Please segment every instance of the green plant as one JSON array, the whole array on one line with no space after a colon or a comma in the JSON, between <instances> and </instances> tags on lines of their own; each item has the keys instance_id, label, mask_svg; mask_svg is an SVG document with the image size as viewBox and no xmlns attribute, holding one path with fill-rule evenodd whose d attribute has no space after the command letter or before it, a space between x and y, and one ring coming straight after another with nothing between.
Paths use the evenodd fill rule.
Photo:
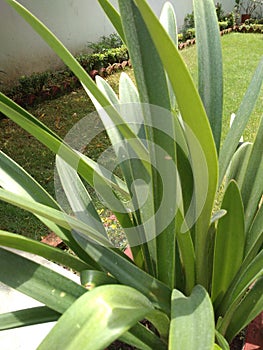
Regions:
<instances>
[{"instance_id":1,"label":"green plant","mask_svg":"<svg viewBox=\"0 0 263 350\"><path fill-rule=\"evenodd\" d=\"M187 30L195 27L194 14L194 12L190 13L189 13L185 16L184 21L183 27L182 30L183 33L187 31Z\"/></svg>"},{"instance_id":2,"label":"green plant","mask_svg":"<svg viewBox=\"0 0 263 350\"><path fill-rule=\"evenodd\" d=\"M194 0L194 5L199 71L199 86L197 90L177 49L177 33L175 17L172 7L167 3L163 10L160 24L145 0L119 0L120 16L107 0L98 0L128 48L133 64L137 88L124 73L120 78L119 98L102 78L97 78L97 86L73 57L51 33L45 30L42 24L14 0L5 1L15 8L52 47L80 80L96 106L107 131L122 172L122 179L115 174L115 165L107 170L104 162L94 162L69 146L76 135L81 147L89 142L85 137L85 120L64 141L39 121L1 93L0 110L57 154L58 177L64 192L58 186L58 204L51 196L11 159L1 152L0 199L31 211L54 232L75 252L73 256L11 233L0 231L0 245L33 252L81 272L83 285L88 274L88 293L85 288L39 265L2 248L0 256L0 281L44 303L45 307L34 311L27 310L0 316L1 329L39 322L58 319L57 324L38 349L103 349L117 338L140 349L229 349L228 342L263 309L262 232L262 159L263 121L261 120L255 142L245 144L236 151L237 146L259 94L263 78L263 59L259 64L239 109L232 127L221 147L222 104L223 98L222 63L219 30L213 0ZM104 204L108 204L123 229L133 254L133 262L111 245L96 208L82 182L81 178L95 188ZM214 213L214 202L217 190L225 182L221 209ZM157 329L158 335L137 321L146 319ZM60 207L67 200L70 208L68 214ZM114 164L107 153L102 159Z\"/></svg>"},{"instance_id":3,"label":"green plant","mask_svg":"<svg viewBox=\"0 0 263 350\"><path fill-rule=\"evenodd\" d=\"M232 27L236 24L235 21L235 13L233 12L228 13L225 17L225 19L228 23L228 27Z\"/></svg>"},{"instance_id":4,"label":"green plant","mask_svg":"<svg viewBox=\"0 0 263 350\"><path fill-rule=\"evenodd\" d=\"M224 21L225 18L224 13L222 6L222 3L217 2L215 6L216 7L216 11L218 22L220 22Z\"/></svg>"},{"instance_id":5,"label":"green plant","mask_svg":"<svg viewBox=\"0 0 263 350\"><path fill-rule=\"evenodd\" d=\"M221 21L223 22L218 22L220 30L223 30L228 28L229 26L228 21Z\"/></svg>"},{"instance_id":6,"label":"green plant","mask_svg":"<svg viewBox=\"0 0 263 350\"><path fill-rule=\"evenodd\" d=\"M109 49L121 47L123 45L122 41L120 37L117 33L113 33L108 36L102 36L98 42L93 43L89 43L88 47L93 50L93 53L102 53Z\"/></svg>"}]
</instances>

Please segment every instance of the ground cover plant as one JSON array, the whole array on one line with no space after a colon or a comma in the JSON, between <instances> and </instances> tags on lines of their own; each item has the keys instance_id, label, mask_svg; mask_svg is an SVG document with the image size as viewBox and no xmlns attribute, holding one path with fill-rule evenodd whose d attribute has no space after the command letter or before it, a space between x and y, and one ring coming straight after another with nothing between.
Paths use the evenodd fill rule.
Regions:
<instances>
[{"instance_id":1,"label":"ground cover plant","mask_svg":"<svg viewBox=\"0 0 263 350\"><path fill-rule=\"evenodd\" d=\"M263 78L263 59L258 64L255 73L237 112L233 125L222 142L223 86L221 44L214 3L209 0L193 1L198 49L198 91L177 49L177 36L175 16L171 6L168 2L163 9L160 23L144 0L119 0L120 14L105 0L100 3L128 48L132 60L137 89L125 73L120 76L119 98L105 80L98 77L95 83L54 36L15 0L5 0L14 7L53 48L77 76L96 107L105 129L111 142L117 163L107 169L103 161L109 159L108 153L95 162L80 152L89 142L85 118L75 125L63 140L46 126L1 93L0 98L0 111L10 118L57 154L57 201L10 158L1 152L1 180L0 199L34 213L42 222L63 239L77 256L73 256L42 244L5 231L0 232L1 245L33 252L73 268L81 274L83 287L37 264L1 248L0 261L0 281L42 302L45 306L37 310L1 315L0 324L2 329L50 320L58 319L57 324L40 345L38 349L70 349L81 348L103 349L117 338L140 349L229 349L228 342L263 309L262 286L262 239L262 155L263 123L261 118L254 142L237 147L260 92ZM112 210L124 231L133 255L133 262L111 244L93 202L82 181L86 181L97 193L102 202ZM224 181L222 207L214 213L214 203L217 191ZM140 323L144 318L155 327L156 333ZM121 169L122 177L117 175L116 168ZM63 211L64 203L70 211ZM69 146L74 141L74 150Z\"/></svg>"}]
</instances>

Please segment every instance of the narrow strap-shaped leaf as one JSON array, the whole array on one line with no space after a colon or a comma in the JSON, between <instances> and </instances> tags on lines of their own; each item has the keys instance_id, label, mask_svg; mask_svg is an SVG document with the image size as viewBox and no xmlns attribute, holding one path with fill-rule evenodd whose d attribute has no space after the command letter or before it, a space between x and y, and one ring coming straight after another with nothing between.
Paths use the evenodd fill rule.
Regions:
<instances>
[{"instance_id":1,"label":"narrow strap-shaped leaf","mask_svg":"<svg viewBox=\"0 0 263 350\"><path fill-rule=\"evenodd\" d=\"M153 312L149 313L149 315L147 315L147 320L151 322L151 323L156 329L161 338L165 341L167 341L169 333L170 320L168 316L164 313L158 310L154 310Z\"/></svg>"},{"instance_id":2,"label":"narrow strap-shaped leaf","mask_svg":"<svg viewBox=\"0 0 263 350\"><path fill-rule=\"evenodd\" d=\"M241 265L240 271L235 277L227 291L218 309L218 315L224 315L224 326L226 328L233 315L237 306L241 299L244 295L249 287L260 277L263 275L263 250L261 250L248 266L244 270ZM219 331L224 327L220 327Z\"/></svg>"},{"instance_id":3,"label":"narrow strap-shaped leaf","mask_svg":"<svg viewBox=\"0 0 263 350\"><path fill-rule=\"evenodd\" d=\"M49 322L57 321L61 314L45 306L40 306L22 310L14 311L8 313L0 314L0 331L15 328L38 324Z\"/></svg>"},{"instance_id":4,"label":"narrow strap-shaped leaf","mask_svg":"<svg viewBox=\"0 0 263 350\"><path fill-rule=\"evenodd\" d=\"M50 246L28 238L21 235L16 234L0 230L0 245L3 246L17 249L34 254L36 254L50 260L60 264L64 266L67 266L77 271L81 271L88 268L94 268L94 266L88 264L82 261L75 256L71 254L65 253L63 250L56 248Z\"/></svg>"},{"instance_id":5,"label":"narrow strap-shaped leaf","mask_svg":"<svg viewBox=\"0 0 263 350\"><path fill-rule=\"evenodd\" d=\"M211 298L216 308L219 305L230 284L241 265L243 259L245 236L244 211L240 192L237 185L234 181L231 181L226 189L221 208L227 211L226 215L219 220L216 233L215 240L212 283L212 291Z\"/></svg>"},{"instance_id":6,"label":"narrow strap-shaped leaf","mask_svg":"<svg viewBox=\"0 0 263 350\"><path fill-rule=\"evenodd\" d=\"M203 287L198 285L194 288L190 297L186 298L181 292L174 290L172 294L171 321L169 336L169 349L180 349L197 350L195 349L209 350L213 349L215 333L214 317L213 312L213 308L208 294Z\"/></svg>"},{"instance_id":7,"label":"narrow strap-shaped leaf","mask_svg":"<svg viewBox=\"0 0 263 350\"><path fill-rule=\"evenodd\" d=\"M230 350L230 349L229 345L227 341L221 333L216 330L215 333L217 341L220 346L220 349L225 350Z\"/></svg>"},{"instance_id":8,"label":"narrow strap-shaped leaf","mask_svg":"<svg viewBox=\"0 0 263 350\"><path fill-rule=\"evenodd\" d=\"M58 172L60 182L66 198L70 205L70 207L73 211L74 214L79 220L84 222L91 226L99 232L102 236L107 237L106 231L96 210L94 206L90 196L84 185L80 179L75 169L72 169L64 160L57 156L56 159L56 168Z\"/></svg>"},{"instance_id":9,"label":"narrow strap-shaped leaf","mask_svg":"<svg viewBox=\"0 0 263 350\"><path fill-rule=\"evenodd\" d=\"M17 194L20 194L30 199L32 198L38 202L53 208L56 209L60 209L56 201L21 167L17 163L2 152L0 150L0 185L1 187ZM71 232L67 230L60 227L53 222L40 216L37 216L51 231L56 233L82 260L85 256L85 261L91 266L96 269L96 268L100 269L99 265L94 262L77 244L75 240L71 237Z\"/></svg>"},{"instance_id":10,"label":"narrow strap-shaped leaf","mask_svg":"<svg viewBox=\"0 0 263 350\"><path fill-rule=\"evenodd\" d=\"M25 110L1 93L0 94L0 111L7 115L12 120L32 135L52 151L52 152L57 153L66 161L75 168L77 167L78 171L92 187L94 175L101 177L111 186L127 193L124 183L111 174L109 175L105 170L104 172L96 167L96 163L87 157L82 157L82 155L75 151L67 145L52 131Z\"/></svg>"},{"instance_id":11,"label":"narrow strap-shaped leaf","mask_svg":"<svg viewBox=\"0 0 263 350\"><path fill-rule=\"evenodd\" d=\"M225 173L234 154L238 145L240 139L246 126L250 116L253 110L260 92L263 81L263 58L259 64L254 74L250 84L246 92L239 108L236 114L236 117L229 131L220 151L219 162L219 167L220 171L219 178L219 186L222 183Z\"/></svg>"},{"instance_id":12,"label":"narrow strap-shaped leaf","mask_svg":"<svg viewBox=\"0 0 263 350\"><path fill-rule=\"evenodd\" d=\"M247 167L248 162L252 148L252 144L247 142L243 144L242 144L234 154L228 169L226 173L226 177L225 180L227 185L232 179L236 181L241 189L244 179Z\"/></svg>"},{"instance_id":13,"label":"narrow strap-shaped leaf","mask_svg":"<svg viewBox=\"0 0 263 350\"><path fill-rule=\"evenodd\" d=\"M263 176L262 178L263 169L263 117L262 117L254 143L251 151L249 160L247 166L246 175L245 173L244 179L241 190L242 197L244 205L245 213L246 233L251 225L255 215L258 209L259 204L263 194Z\"/></svg>"},{"instance_id":14,"label":"narrow strap-shaped leaf","mask_svg":"<svg viewBox=\"0 0 263 350\"><path fill-rule=\"evenodd\" d=\"M108 239L100 234L98 231L91 226L59 210L54 209L50 207L43 205L19 195L14 194L8 191L4 190L0 188L0 199L1 199L11 204L18 206L23 209L27 210L33 213L44 217L52 221L58 225L68 230L76 230L102 244L111 245Z\"/></svg>"},{"instance_id":15,"label":"narrow strap-shaped leaf","mask_svg":"<svg viewBox=\"0 0 263 350\"><path fill-rule=\"evenodd\" d=\"M261 205L261 206L257 213L249 231L246 237L245 251L244 256L246 257L249 255L251 258L251 254L257 254L263 242L263 205Z\"/></svg>"},{"instance_id":16,"label":"narrow strap-shaped leaf","mask_svg":"<svg viewBox=\"0 0 263 350\"><path fill-rule=\"evenodd\" d=\"M152 117L152 112L146 104L162 107L170 111L170 99L165 72L158 53L146 26L138 10L133 1L129 0L119 0L119 5L125 34L129 51L133 65L134 73L138 89L141 102L144 103L144 114L146 135L149 142L148 147L152 166L151 187L158 190L151 191L152 199L148 204L147 211L151 210L151 216L154 216L161 204L162 198L162 181L165 182L165 179L160 179L156 170L160 168L159 162L159 158L156 151L156 145L165 150L170 157L175 158L175 154L174 143L163 137L159 131ZM174 250L171 246L174 241L174 231L171 224L169 229L159 232L158 225L161 225L162 215L160 215L158 221L147 231L152 231L158 242L156 245L154 240L148 243L148 245L153 264L153 269L160 280L161 280L173 287L174 263ZM164 250L168 253L166 263L159 258ZM173 130L173 121L171 117L169 130ZM167 245L168 241L170 245L169 250ZM169 121L166 117L166 125ZM159 117L162 118L161 112ZM171 189L171 193L175 189ZM154 71L151 67L154 66Z\"/></svg>"},{"instance_id":17,"label":"narrow strap-shaped leaf","mask_svg":"<svg viewBox=\"0 0 263 350\"><path fill-rule=\"evenodd\" d=\"M139 95L138 91L136 87L129 76L125 73L121 73L119 84L119 97L121 114L124 120L129 123L132 129L138 136L142 141L142 142L146 142L145 128L143 124L143 113L142 109L139 104L140 102ZM133 107L134 104L134 109Z\"/></svg>"},{"instance_id":18,"label":"narrow strap-shaped leaf","mask_svg":"<svg viewBox=\"0 0 263 350\"><path fill-rule=\"evenodd\" d=\"M133 65L134 72L140 96L141 102L147 103L169 109L170 105L169 102L169 98L164 69L160 60L159 54L156 49L140 14L133 1L129 0L119 0L119 6L125 34L129 51ZM152 68L154 65L154 71Z\"/></svg>"},{"instance_id":19,"label":"narrow strap-shaped leaf","mask_svg":"<svg viewBox=\"0 0 263 350\"><path fill-rule=\"evenodd\" d=\"M109 285L99 287L81 297L64 313L51 331L38 348L40 350L55 348L59 350L69 349L91 349L98 350L103 349L109 345L137 322L145 317L153 308L149 300L135 289L125 286L113 286ZM129 311L129 317L126 316Z\"/></svg>"},{"instance_id":20,"label":"narrow strap-shaped leaf","mask_svg":"<svg viewBox=\"0 0 263 350\"><path fill-rule=\"evenodd\" d=\"M166 1L168 2L165 2L161 12L160 18L160 22L163 26L174 42L175 46L178 47L178 37L177 24L176 17L173 6L172 6L170 2ZM176 98L172 87L168 77L167 76L167 81L169 92L171 108L173 110L177 109L176 108Z\"/></svg>"},{"instance_id":21,"label":"narrow strap-shaped leaf","mask_svg":"<svg viewBox=\"0 0 263 350\"><path fill-rule=\"evenodd\" d=\"M196 222L195 228L196 236L195 248L196 252L197 282L206 285L208 283L206 271L208 267L207 254L204 254L204 248L207 234L210 223L210 216L212 211L215 194L217 186L218 169L217 164L217 154L210 126L203 106L199 95L195 87L192 79L176 47L161 25L149 6L145 0L134 0L141 13L146 23L154 43L157 49L174 90L182 117L185 123L193 133L197 139L203 151L207 166L208 179L206 182L208 186L205 190L203 186L200 185L204 185L204 171L195 174L196 178L197 190L199 185L199 194L197 196L196 201L202 201L205 197L205 203L202 207L202 211ZM194 157L195 150L190 146L190 150ZM198 159L194 159L197 163L201 155L198 153ZM198 114L198 124L196 120ZM196 147L196 142L193 146Z\"/></svg>"},{"instance_id":22,"label":"narrow strap-shaped leaf","mask_svg":"<svg viewBox=\"0 0 263 350\"><path fill-rule=\"evenodd\" d=\"M198 78L199 92L205 107L209 119L218 153L219 153L222 123L223 99L223 76L222 59L221 42L219 32L218 20L216 14L214 1L210 0L206 0L202 1L198 0L194 0L193 3L194 7L195 23L196 36L198 52Z\"/></svg>"},{"instance_id":23,"label":"narrow strap-shaped leaf","mask_svg":"<svg viewBox=\"0 0 263 350\"><path fill-rule=\"evenodd\" d=\"M1 267L0 272L0 281L9 286L37 300L53 310L62 313L78 298L88 291L83 287L56 272L51 270L28 259L7 250L0 248L0 263Z\"/></svg>"},{"instance_id":24,"label":"narrow strap-shaped leaf","mask_svg":"<svg viewBox=\"0 0 263 350\"><path fill-rule=\"evenodd\" d=\"M163 310L168 316L170 313L170 300L171 290L166 285L140 269L126 258L118 254L111 249L92 243L76 232L73 233L73 234L78 243L82 246L93 259L98 262L101 266L118 280L122 284L128 285L136 289L142 293L159 309Z\"/></svg>"},{"instance_id":25,"label":"narrow strap-shaped leaf","mask_svg":"<svg viewBox=\"0 0 263 350\"><path fill-rule=\"evenodd\" d=\"M118 284L117 280L111 276L110 276L105 272L93 270L82 270L80 274L81 283L86 289L91 290L99 286L109 284Z\"/></svg>"},{"instance_id":26,"label":"narrow strap-shaped leaf","mask_svg":"<svg viewBox=\"0 0 263 350\"><path fill-rule=\"evenodd\" d=\"M125 37L121 20L119 13L117 11L108 0L98 0L99 3L103 9L105 13L108 17L111 23L115 28L117 32L121 38L124 43L125 43Z\"/></svg>"},{"instance_id":27,"label":"narrow strap-shaped leaf","mask_svg":"<svg viewBox=\"0 0 263 350\"><path fill-rule=\"evenodd\" d=\"M193 243L190 232L189 231L183 233L178 231L176 235L177 239L178 247L180 252L180 256L185 279L185 288L184 290L186 295L190 295L191 292L194 287L195 283L195 255ZM183 220L182 215L180 212L177 215L177 219L178 227L180 228Z\"/></svg>"},{"instance_id":28,"label":"narrow strap-shaped leaf","mask_svg":"<svg viewBox=\"0 0 263 350\"><path fill-rule=\"evenodd\" d=\"M136 348L144 350L151 350L155 348L157 348L161 350L167 350L167 344L163 341L161 340L159 336L158 336L140 323L137 323L137 324L129 329L129 332L124 333L123 335L119 337L119 340L124 342L135 347Z\"/></svg>"},{"instance_id":29,"label":"narrow strap-shaped leaf","mask_svg":"<svg viewBox=\"0 0 263 350\"><path fill-rule=\"evenodd\" d=\"M256 316L260 314L263 310L263 277L260 277L253 286L244 297L235 311L226 332L226 338L230 341L243 329L252 321L254 320Z\"/></svg>"}]
</instances>

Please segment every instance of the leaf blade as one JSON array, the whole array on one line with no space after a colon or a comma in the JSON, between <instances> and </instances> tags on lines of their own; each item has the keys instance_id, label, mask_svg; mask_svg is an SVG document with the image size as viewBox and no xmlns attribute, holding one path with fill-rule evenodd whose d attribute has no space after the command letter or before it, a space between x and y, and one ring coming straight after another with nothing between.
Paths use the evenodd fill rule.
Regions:
<instances>
[{"instance_id":1,"label":"leaf blade","mask_svg":"<svg viewBox=\"0 0 263 350\"><path fill-rule=\"evenodd\" d=\"M129 287L123 286L112 286L108 285L97 288L81 297L66 311L49 334L39 346L38 350L52 348L55 344L56 349L65 349L72 350L77 348L98 350L104 348L120 336L153 309L152 304L139 292ZM129 309L129 317L126 316Z\"/></svg>"}]
</instances>

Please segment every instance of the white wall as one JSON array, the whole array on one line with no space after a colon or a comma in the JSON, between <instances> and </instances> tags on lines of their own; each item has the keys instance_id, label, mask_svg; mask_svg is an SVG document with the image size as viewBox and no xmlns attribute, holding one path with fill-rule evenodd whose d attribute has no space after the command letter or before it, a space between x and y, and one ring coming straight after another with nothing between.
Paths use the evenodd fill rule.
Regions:
<instances>
[{"instance_id":1,"label":"white wall","mask_svg":"<svg viewBox=\"0 0 263 350\"><path fill-rule=\"evenodd\" d=\"M114 31L112 26L104 14L96 0L20 0L20 3L29 9L49 27L74 54L87 49L88 42L95 42L103 35L108 35ZM62 63L45 43L17 13L3 0L0 0L0 70L4 70L7 74L0 74L0 80L6 83L13 80L20 76L59 67ZM192 12L192 0L171 0L177 14L178 25L181 26L184 18L186 14ZM165 0L149 0L149 2L156 13L159 15ZM222 0L224 10L229 11L233 8L234 0ZM111 0L113 5L117 7L117 0Z\"/></svg>"}]
</instances>

